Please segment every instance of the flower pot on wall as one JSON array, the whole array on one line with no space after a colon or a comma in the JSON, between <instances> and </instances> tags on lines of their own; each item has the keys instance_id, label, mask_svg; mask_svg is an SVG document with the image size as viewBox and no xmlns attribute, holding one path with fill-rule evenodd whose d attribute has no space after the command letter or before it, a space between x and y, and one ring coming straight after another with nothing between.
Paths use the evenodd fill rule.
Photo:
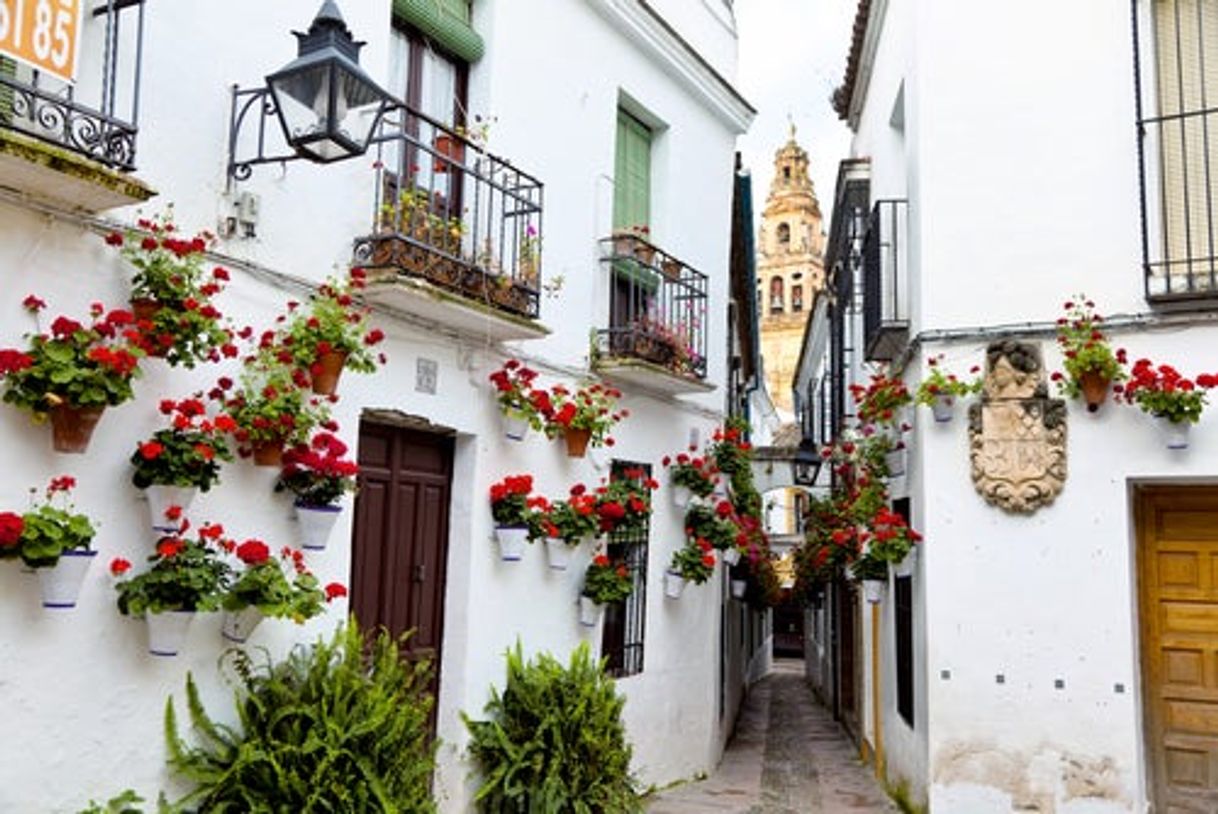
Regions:
<instances>
[{"instance_id":1,"label":"flower pot on wall","mask_svg":"<svg viewBox=\"0 0 1218 814\"><path fill-rule=\"evenodd\" d=\"M547 559L549 568L564 571L568 568L572 554L577 546L568 545L562 538L548 537L546 541Z\"/></svg>"},{"instance_id":2,"label":"flower pot on wall","mask_svg":"<svg viewBox=\"0 0 1218 814\"><path fill-rule=\"evenodd\" d=\"M43 607L48 608L65 609L75 607L84 579L98 552L79 550L67 550L62 553L54 567L36 569L39 576Z\"/></svg>"},{"instance_id":3,"label":"flower pot on wall","mask_svg":"<svg viewBox=\"0 0 1218 814\"><path fill-rule=\"evenodd\" d=\"M673 484L670 488L670 497L673 506L678 509L683 510L687 509L693 497L693 491L685 486Z\"/></svg>"},{"instance_id":4,"label":"flower pot on wall","mask_svg":"<svg viewBox=\"0 0 1218 814\"><path fill-rule=\"evenodd\" d=\"M505 437L514 441L523 441L527 434L530 428L527 418L514 416L501 413L501 421Z\"/></svg>"},{"instance_id":5,"label":"flower pot on wall","mask_svg":"<svg viewBox=\"0 0 1218 814\"><path fill-rule=\"evenodd\" d=\"M163 532L177 532L181 526L180 520L174 521L166 517L166 511L172 506L180 507L184 514L187 511L198 493L197 487L185 487L154 484L144 489L148 504L151 529Z\"/></svg>"},{"instance_id":6,"label":"flower pot on wall","mask_svg":"<svg viewBox=\"0 0 1218 814\"><path fill-rule=\"evenodd\" d=\"M153 322L159 314L163 307L161 303L154 298L135 298L130 301L131 310L136 322ZM168 348L160 343L155 336L150 336L149 347L146 354L152 358L162 358L167 354Z\"/></svg>"},{"instance_id":7,"label":"flower pot on wall","mask_svg":"<svg viewBox=\"0 0 1218 814\"><path fill-rule=\"evenodd\" d=\"M743 599L747 589L747 581L743 579L730 579L730 594L733 599Z\"/></svg>"},{"instance_id":8,"label":"flower pot on wall","mask_svg":"<svg viewBox=\"0 0 1218 814\"><path fill-rule=\"evenodd\" d=\"M501 559L507 562L516 562L522 559L528 535L528 528L524 526L496 526L494 530L495 537L500 547Z\"/></svg>"},{"instance_id":9,"label":"flower pot on wall","mask_svg":"<svg viewBox=\"0 0 1218 814\"><path fill-rule=\"evenodd\" d=\"M168 657L176 656L183 646L191 623L196 615L194 611L166 611L159 613L148 613L146 617L149 654Z\"/></svg>"},{"instance_id":10,"label":"flower pot on wall","mask_svg":"<svg viewBox=\"0 0 1218 814\"><path fill-rule=\"evenodd\" d=\"M741 552L739 548L734 545L719 552L720 557L727 566L734 566L739 563L741 556Z\"/></svg>"},{"instance_id":11,"label":"flower pot on wall","mask_svg":"<svg viewBox=\"0 0 1218 814\"><path fill-rule=\"evenodd\" d=\"M678 573L671 570L667 570L664 575L664 588L665 596L669 598L676 599L680 598L687 584L687 580Z\"/></svg>"},{"instance_id":12,"label":"flower pot on wall","mask_svg":"<svg viewBox=\"0 0 1218 814\"><path fill-rule=\"evenodd\" d=\"M564 436L566 443L568 456L573 457L580 458L584 457L591 438L591 431L586 429L568 428L564 429Z\"/></svg>"},{"instance_id":13,"label":"flower pot on wall","mask_svg":"<svg viewBox=\"0 0 1218 814\"><path fill-rule=\"evenodd\" d=\"M1155 418L1159 426L1167 448L1175 450L1186 449L1189 445L1189 432L1191 425L1188 421L1174 422L1163 416L1159 416Z\"/></svg>"},{"instance_id":14,"label":"flower pot on wall","mask_svg":"<svg viewBox=\"0 0 1218 814\"><path fill-rule=\"evenodd\" d=\"M580 596L579 601L579 620L581 625L591 628L596 627L601 620L604 609L602 605L598 604L588 597L584 596Z\"/></svg>"},{"instance_id":15,"label":"flower pot on wall","mask_svg":"<svg viewBox=\"0 0 1218 814\"><path fill-rule=\"evenodd\" d=\"M347 351L329 351L318 356L311 371L312 377L312 389L314 394L329 396L335 394L348 355Z\"/></svg>"},{"instance_id":16,"label":"flower pot on wall","mask_svg":"<svg viewBox=\"0 0 1218 814\"><path fill-rule=\"evenodd\" d=\"M1110 379L1095 371L1089 370L1080 375L1078 384L1087 406L1088 412L1096 412L1106 399L1110 385Z\"/></svg>"},{"instance_id":17,"label":"flower pot on wall","mask_svg":"<svg viewBox=\"0 0 1218 814\"><path fill-rule=\"evenodd\" d=\"M244 643L264 618L263 612L256 607L248 607L238 611L225 611L222 620L221 634L224 639L239 643Z\"/></svg>"},{"instance_id":18,"label":"flower pot on wall","mask_svg":"<svg viewBox=\"0 0 1218 814\"><path fill-rule=\"evenodd\" d=\"M269 441L252 442L253 459L256 466L278 467L282 465L284 442L281 438Z\"/></svg>"},{"instance_id":19,"label":"flower pot on wall","mask_svg":"<svg viewBox=\"0 0 1218 814\"><path fill-rule=\"evenodd\" d=\"M56 452L79 454L86 452L93 432L104 411L104 406L77 407L63 403L51 408L49 415L52 426L53 448Z\"/></svg>"},{"instance_id":20,"label":"flower pot on wall","mask_svg":"<svg viewBox=\"0 0 1218 814\"><path fill-rule=\"evenodd\" d=\"M296 518L299 524L301 544L304 549L311 550L325 550L328 540L342 510L341 506L332 505L328 506L310 506L294 503Z\"/></svg>"},{"instance_id":21,"label":"flower pot on wall","mask_svg":"<svg viewBox=\"0 0 1218 814\"><path fill-rule=\"evenodd\" d=\"M866 579L862 581L863 595L867 603L876 604L882 601L883 595L887 582L883 580L878 580Z\"/></svg>"},{"instance_id":22,"label":"flower pot on wall","mask_svg":"<svg viewBox=\"0 0 1218 814\"><path fill-rule=\"evenodd\" d=\"M937 395L931 405L932 414L935 421L941 423L950 422L954 416L955 406L955 398L951 396L941 395Z\"/></svg>"}]
</instances>

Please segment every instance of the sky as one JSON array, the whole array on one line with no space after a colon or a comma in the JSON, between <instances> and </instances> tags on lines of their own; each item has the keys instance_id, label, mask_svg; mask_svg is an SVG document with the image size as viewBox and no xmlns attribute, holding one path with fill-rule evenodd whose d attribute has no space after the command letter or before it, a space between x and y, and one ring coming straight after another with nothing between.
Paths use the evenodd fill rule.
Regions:
<instances>
[{"instance_id":1,"label":"sky","mask_svg":"<svg viewBox=\"0 0 1218 814\"><path fill-rule=\"evenodd\" d=\"M734 4L739 40L738 88L758 112L749 132L738 141L745 167L752 171L755 213L761 211L773 175L773 153L787 141L789 130L789 115L797 127L797 140L809 153L813 182L828 226L838 162L848 156L850 132L832 109L829 98L843 78L857 0L737 0Z\"/></svg>"}]
</instances>

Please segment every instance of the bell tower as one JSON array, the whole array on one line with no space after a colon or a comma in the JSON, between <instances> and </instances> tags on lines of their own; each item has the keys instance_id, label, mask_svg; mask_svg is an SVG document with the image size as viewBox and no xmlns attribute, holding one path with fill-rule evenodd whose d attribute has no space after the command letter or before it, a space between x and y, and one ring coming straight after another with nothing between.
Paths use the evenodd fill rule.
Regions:
<instances>
[{"instance_id":1,"label":"bell tower","mask_svg":"<svg viewBox=\"0 0 1218 814\"><path fill-rule=\"evenodd\" d=\"M758 240L757 279L761 348L768 387L775 404L788 420L793 417L792 383L807 319L825 285L824 255L825 241L821 211L809 173L809 155L796 141L796 129L792 123L789 140L775 153L773 179L762 215Z\"/></svg>"}]
</instances>

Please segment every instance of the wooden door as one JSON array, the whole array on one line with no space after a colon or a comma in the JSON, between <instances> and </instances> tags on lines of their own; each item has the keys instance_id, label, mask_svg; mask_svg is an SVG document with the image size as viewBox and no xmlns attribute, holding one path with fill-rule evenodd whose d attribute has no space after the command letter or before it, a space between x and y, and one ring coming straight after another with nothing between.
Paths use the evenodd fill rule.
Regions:
<instances>
[{"instance_id":1,"label":"wooden door","mask_svg":"<svg viewBox=\"0 0 1218 814\"><path fill-rule=\"evenodd\" d=\"M1170 488L1155 487L1138 492L1139 543L1138 548L1142 662L1147 753L1150 759L1150 782L1156 814L1211 814L1218 811L1218 487Z\"/></svg>"},{"instance_id":2,"label":"wooden door","mask_svg":"<svg viewBox=\"0 0 1218 814\"><path fill-rule=\"evenodd\" d=\"M357 497L353 546L351 609L362 627L382 626L395 635L412 630L407 656L431 659L438 680L443 630L446 567L453 450L453 438L385 424L362 422L359 443L360 489Z\"/></svg>"}]
</instances>

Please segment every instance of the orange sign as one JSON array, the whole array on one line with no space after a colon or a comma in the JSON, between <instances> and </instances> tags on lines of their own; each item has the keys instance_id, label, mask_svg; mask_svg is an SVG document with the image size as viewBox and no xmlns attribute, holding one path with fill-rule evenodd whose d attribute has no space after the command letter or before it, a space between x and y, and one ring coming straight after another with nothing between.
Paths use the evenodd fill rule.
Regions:
<instances>
[{"instance_id":1,"label":"orange sign","mask_svg":"<svg viewBox=\"0 0 1218 814\"><path fill-rule=\"evenodd\" d=\"M13 58L67 82L75 81L83 0L0 0L0 55Z\"/></svg>"}]
</instances>

